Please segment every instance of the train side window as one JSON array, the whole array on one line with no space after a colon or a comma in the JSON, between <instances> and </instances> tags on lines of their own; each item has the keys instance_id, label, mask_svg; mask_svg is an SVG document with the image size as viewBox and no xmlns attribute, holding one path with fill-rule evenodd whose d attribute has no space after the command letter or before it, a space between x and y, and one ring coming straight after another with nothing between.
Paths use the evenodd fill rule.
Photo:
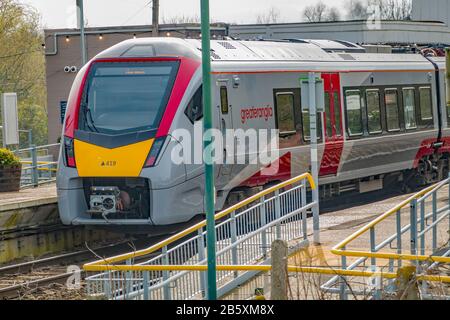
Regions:
<instances>
[{"instance_id":1,"label":"train side window","mask_svg":"<svg viewBox=\"0 0 450 320\"><path fill-rule=\"evenodd\" d=\"M288 135L296 133L294 109L294 92L283 92L276 94L276 108L277 124L280 135Z\"/></svg>"},{"instance_id":2,"label":"train side window","mask_svg":"<svg viewBox=\"0 0 450 320\"><path fill-rule=\"evenodd\" d=\"M434 119L433 118L432 104L431 93L431 88L427 87L421 87L420 89L419 87L420 102L420 106L421 120L425 120L425 121Z\"/></svg>"},{"instance_id":3,"label":"train side window","mask_svg":"<svg viewBox=\"0 0 450 320\"><path fill-rule=\"evenodd\" d=\"M361 95L359 90L349 90L345 93L347 120L347 126L348 132L350 136L358 136L363 134L362 115L362 109L361 111L362 106Z\"/></svg>"},{"instance_id":4,"label":"train side window","mask_svg":"<svg viewBox=\"0 0 450 320\"><path fill-rule=\"evenodd\" d=\"M303 137L305 141L309 141L311 140L310 131L310 116L309 111L302 111L302 121ZM317 138L318 140L322 139L322 118L321 113L317 112Z\"/></svg>"},{"instance_id":5,"label":"train side window","mask_svg":"<svg viewBox=\"0 0 450 320\"><path fill-rule=\"evenodd\" d=\"M390 132L400 131L400 122L399 113L398 98L398 94L397 89L385 89L385 100L386 114L387 130Z\"/></svg>"},{"instance_id":6,"label":"train side window","mask_svg":"<svg viewBox=\"0 0 450 320\"><path fill-rule=\"evenodd\" d=\"M203 116L203 111L202 90L202 86L200 86L200 87L195 93L193 97L189 103L185 111L185 113L189 120L193 123L196 121L200 120Z\"/></svg>"},{"instance_id":7,"label":"train side window","mask_svg":"<svg viewBox=\"0 0 450 320\"><path fill-rule=\"evenodd\" d=\"M335 123L335 127L336 135L338 136L342 136L341 125L341 112L340 105L339 94L336 92L333 93L334 103L334 109Z\"/></svg>"},{"instance_id":8,"label":"train side window","mask_svg":"<svg viewBox=\"0 0 450 320\"><path fill-rule=\"evenodd\" d=\"M225 86L221 86L220 88L220 92L221 110L222 114L228 114L229 110L228 96L227 91L227 87Z\"/></svg>"},{"instance_id":9,"label":"train side window","mask_svg":"<svg viewBox=\"0 0 450 320\"><path fill-rule=\"evenodd\" d=\"M326 129L326 133L327 137L332 137L332 128L331 117L330 100L330 96L328 92L325 92L324 98L325 100L325 115Z\"/></svg>"},{"instance_id":10,"label":"train side window","mask_svg":"<svg viewBox=\"0 0 450 320\"><path fill-rule=\"evenodd\" d=\"M416 129L417 127L416 117L415 96L415 89L413 88L404 88L403 91L403 105L404 111L405 127L407 130L412 129Z\"/></svg>"},{"instance_id":11,"label":"train side window","mask_svg":"<svg viewBox=\"0 0 450 320\"><path fill-rule=\"evenodd\" d=\"M381 117L380 98L380 94L378 89L373 90L366 90L367 112L367 118L368 130L369 134L377 134L382 133Z\"/></svg>"}]
</instances>

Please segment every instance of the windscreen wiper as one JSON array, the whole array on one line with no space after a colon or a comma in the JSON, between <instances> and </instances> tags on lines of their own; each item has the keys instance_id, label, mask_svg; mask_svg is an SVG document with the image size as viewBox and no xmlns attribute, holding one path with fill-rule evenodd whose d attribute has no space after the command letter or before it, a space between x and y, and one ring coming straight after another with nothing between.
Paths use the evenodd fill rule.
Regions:
<instances>
[{"instance_id":1,"label":"windscreen wiper","mask_svg":"<svg viewBox=\"0 0 450 320\"><path fill-rule=\"evenodd\" d=\"M83 103L82 108L83 106L84 116L85 120L86 118L86 123L90 131L99 133L99 131L96 127L94 122L92 116L91 110L89 108L87 103Z\"/></svg>"}]
</instances>

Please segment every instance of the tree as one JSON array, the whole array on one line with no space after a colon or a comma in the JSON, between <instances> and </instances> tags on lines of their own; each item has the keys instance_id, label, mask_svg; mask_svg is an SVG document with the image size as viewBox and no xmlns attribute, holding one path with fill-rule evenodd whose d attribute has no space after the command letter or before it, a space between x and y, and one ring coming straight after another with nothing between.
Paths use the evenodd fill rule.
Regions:
<instances>
[{"instance_id":1,"label":"tree","mask_svg":"<svg viewBox=\"0 0 450 320\"><path fill-rule=\"evenodd\" d=\"M410 0L347 0L346 5L345 5L347 14L346 15L348 19L355 20L365 20L369 18L373 13L373 9L377 9L378 19L383 20L410 20L412 12L412 1Z\"/></svg>"},{"instance_id":2,"label":"tree","mask_svg":"<svg viewBox=\"0 0 450 320\"><path fill-rule=\"evenodd\" d=\"M328 8L323 2L319 1L316 5L307 6L303 12L303 17L305 21L312 22L335 21L340 21L340 14L339 10L335 7Z\"/></svg>"},{"instance_id":3,"label":"tree","mask_svg":"<svg viewBox=\"0 0 450 320\"><path fill-rule=\"evenodd\" d=\"M48 134L48 126L47 115L44 108L36 104L32 104L22 103L19 112L19 127L23 130L32 130L33 139L33 143L37 145L43 145L47 142ZM24 148L24 147L28 147L28 134L25 132L20 133L20 146Z\"/></svg>"},{"instance_id":4,"label":"tree","mask_svg":"<svg viewBox=\"0 0 450 320\"><path fill-rule=\"evenodd\" d=\"M378 7L381 19L386 20L410 20L412 13L412 0L372 0L368 2L374 6Z\"/></svg>"},{"instance_id":5,"label":"tree","mask_svg":"<svg viewBox=\"0 0 450 320\"><path fill-rule=\"evenodd\" d=\"M181 24L196 23L200 23L200 17L197 15L192 15L192 16L181 14L183 15L173 16L168 18L164 16L162 20L163 24Z\"/></svg>"},{"instance_id":6,"label":"tree","mask_svg":"<svg viewBox=\"0 0 450 320\"><path fill-rule=\"evenodd\" d=\"M347 12L347 18L350 20L365 20L369 18L368 7L368 3L367 1L357 0L347 0L346 4L345 5Z\"/></svg>"},{"instance_id":7,"label":"tree","mask_svg":"<svg viewBox=\"0 0 450 320\"><path fill-rule=\"evenodd\" d=\"M304 9L303 14L303 16L307 22L320 22L325 21L326 16L327 6L321 1L320 1L315 5L308 6Z\"/></svg>"},{"instance_id":8,"label":"tree","mask_svg":"<svg viewBox=\"0 0 450 320\"><path fill-rule=\"evenodd\" d=\"M341 20L341 15L339 11L336 7L333 7L329 9L327 15L326 20L329 21L333 22Z\"/></svg>"},{"instance_id":9,"label":"tree","mask_svg":"<svg viewBox=\"0 0 450 320\"><path fill-rule=\"evenodd\" d=\"M271 7L267 13L263 14L258 14L256 18L256 23L259 24L264 24L277 23L279 22L280 14L280 10L274 7Z\"/></svg>"},{"instance_id":10,"label":"tree","mask_svg":"<svg viewBox=\"0 0 450 320\"><path fill-rule=\"evenodd\" d=\"M22 4L17 0L0 0L0 52L0 93L7 92L16 92L18 96L19 108L19 117L20 129L25 129L27 111L32 105L35 110L34 115L40 119L34 119L27 128L31 127L37 139L33 142L37 144L47 144L47 138L46 92L45 71L45 60L43 46L42 48L43 39L38 12L29 6ZM26 139L21 146L26 146L28 142ZM38 126L34 127L32 126L39 122Z\"/></svg>"}]
</instances>

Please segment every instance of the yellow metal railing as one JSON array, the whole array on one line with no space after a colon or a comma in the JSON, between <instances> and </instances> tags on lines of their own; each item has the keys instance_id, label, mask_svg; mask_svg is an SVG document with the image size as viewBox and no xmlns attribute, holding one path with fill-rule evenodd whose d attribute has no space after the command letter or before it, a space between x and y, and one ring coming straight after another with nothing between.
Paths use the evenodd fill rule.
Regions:
<instances>
[{"instance_id":1,"label":"yellow metal railing","mask_svg":"<svg viewBox=\"0 0 450 320\"><path fill-rule=\"evenodd\" d=\"M57 172L57 169L55 168L45 168L45 166L57 165L57 162L41 161L37 161L37 170L40 171L44 171ZM23 164L30 165L34 164L33 163L32 161L24 160L20 162ZM28 170L33 169L33 166L29 166L31 167L26 167L22 169L24 170Z\"/></svg>"},{"instance_id":2,"label":"yellow metal railing","mask_svg":"<svg viewBox=\"0 0 450 320\"><path fill-rule=\"evenodd\" d=\"M167 275L171 272L179 272L175 277L183 272L207 272L207 266L198 264L189 265L177 263L173 265L169 265L168 259L156 265L146 264L137 264L129 261L135 258L153 253L168 246L190 234L200 230L206 225L205 220L157 244L146 249L101 260L86 264L83 266L86 271L113 272L132 272L143 272L161 272L163 281L155 287L165 288L163 292L168 290L169 281ZM362 235L369 231L374 232L376 226L409 205L414 201L423 202L428 196L433 195L433 200L436 201L436 191L450 180L446 180L423 190L405 200L363 227L334 247L331 252L340 256L359 257L361 262L369 258L376 258L394 260L428 261L450 263L449 257L419 255L384 252L377 252L371 244L371 251L358 251L346 250L346 246ZM399 277L392 267L386 273L380 269L357 269L353 267L347 268L344 261L342 267L337 268L329 267L316 267L288 266L288 272L295 273L303 273L332 276L333 278L323 286L325 290L331 290L327 284L334 279L349 277L360 277L365 278L376 277L393 281ZM261 199L265 196L302 180L308 180L312 188L317 188L310 174L304 174L300 176L263 191L215 215L216 220L223 218L253 202ZM269 265L244 265L234 264L229 266L226 262L216 267L216 272L269 272L273 268ZM424 271L415 275L415 280L422 281L445 283L450 283L450 275L430 274ZM341 283L339 289L334 289L345 293L346 286ZM100 275L100 281L104 278L107 284L111 276ZM167 276L164 280L164 271ZM400 225L401 231L405 229ZM166 299L171 299L169 294ZM375 262L371 262L374 267ZM120 273L116 276L121 277ZM380 249L384 247L380 245Z\"/></svg>"},{"instance_id":3,"label":"yellow metal railing","mask_svg":"<svg viewBox=\"0 0 450 320\"><path fill-rule=\"evenodd\" d=\"M146 249L101 260L86 264L82 267L87 271L206 271L208 266L202 265L114 265L114 263L123 261L152 253L168 245L205 226L206 223L203 221L157 244ZM414 199L418 199L431 191L440 184L436 184L425 189L405 200L357 231L334 247L331 252L337 255L345 256L386 259L397 259L402 260L443 262L446 263L450 262L450 257L427 256L381 252L359 251L343 250L347 245L366 232L411 203ZM392 272L376 272L356 270L310 267L288 266L288 272L296 272L342 276L368 277L377 276L388 279L393 279L397 278L397 274ZM268 194L307 178L312 188L316 187L312 178L309 174L304 174L300 176L261 192L217 214L214 218L217 220L222 218L252 202L257 200ZM270 271L272 266L266 265L218 265L216 271ZM450 276L430 275L418 275L416 279L420 280L450 283Z\"/></svg>"},{"instance_id":4,"label":"yellow metal railing","mask_svg":"<svg viewBox=\"0 0 450 320\"><path fill-rule=\"evenodd\" d=\"M288 272L301 273L321 274L325 275L340 276L369 277L378 276L387 279L396 279L398 275L392 272L385 272L342 269L311 267L288 266ZM95 271L196 271L200 272L207 271L207 265L95 265ZM272 267L271 265L216 265L216 271L257 271L266 272L271 271ZM450 283L450 276L430 275L417 275L416 279L425 281ZM85 270L91 270L91 268L84 265Z\"/></svg>"},{"instance_id":5,"label":"yellow metal railing","mask_svg":"<svg viewBox=\"0 0 450 320\"><path fill-rule=\"evenodd\" d=\"M347 250L346 246L379 224L395 214L402 209L411 205L412 201L419 199L428 194L437 188L449 182L445 181L428 187L405 200L366 225L348 237L332 248L331 252L336 255L342 256L387 259L415 261L426 261L444 263L450 263L450 257L427 255L420 255L386 252L359 251L353 250Z\"/></svg>"},{"instance_id":6,"label":"yellow metal railing","mask_svg":"<svg viewBox=\"0 0 450 320\"><path fill-rule=\"evenodd\" d=\"M117 268L126 268L121 270L144 270L148 265L114 265L115 263L124 262L127 260L136 258L151 254L159 250L172 244L182 238L197 231L206 226L206 221L203 221L172 236L165 240L145 249L100 260L85 264L82 268L86 271L113 271ZM249 204L258 200L285 187L292 185L303 180L308 180L311 189L315 189L316 185L312 176L308 173L303 174L272 187L264 190L220 212L215 215L215 220L219 220L244 207ZM174 271L179 267L181 268L185 266L172 266ZM158 268L162 266L148 266Z\"/></svg>"}]
</instances>

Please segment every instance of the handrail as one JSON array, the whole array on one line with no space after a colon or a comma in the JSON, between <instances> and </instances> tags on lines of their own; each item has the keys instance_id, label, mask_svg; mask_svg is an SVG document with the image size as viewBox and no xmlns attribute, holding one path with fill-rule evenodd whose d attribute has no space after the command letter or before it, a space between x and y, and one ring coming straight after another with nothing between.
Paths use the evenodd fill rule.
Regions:
<instances>
[{"instance_id":1,"label":"handrail","mask_svg":"<svg viewBox=\"0 0 450 320\"><path fill-rule=\"evenodd\" d=\"M369 277L378 276L389 279L395 279L398 277L397 273L389 272L340 269L327 268L321 267L310 267L288 266L288 272L293 272L319 274L344 276ZM198 272L207 271L207 265L200 265L195 265L105 265L97 266L96 271L200 271ZM272 267L271 265L216 265L216 271L257 271L266 272L271 271ZM430 275L417 275L417 280L422 280L436 282L441 282L450 283L450 276Z\"/></svg>"},{"instance_id":2,"label":"handrail","mask_svg":"<svg viewBox=\"0 0 450 320\"><path fill-rule=\"evenodd\" d=\"M402 209L408 205L410 205L412 201L419 199L423 199L430 195L450 180L448 179L435 184L424 189L405 200L366 225L352 234L332 248L331 251L334 255L353 257L378 258L383 259L393 259L415 261L427 261L445 263L450 263L450 257L445 257L429 255L419 255L383 252L359 251L345 249L346 246L357 238Z\"/></svg>"},{"instance_id":3,"label":"handrail","mask_svg":"<svg viewBox=\"0 0 450 320\"><path fill-rule=\"evenodd\" d=\"M35 163L43 165L51 165L58 164L58 162L54 161L38 161ZM21 160L20 162L24 164L32 164L33 162L29 160Z\"/></svg>"},{"instance_id":4,"label":"handrail","mask_svg":"<svg viewBox=\"0 0 450 320\"><path fill-rule=\"evenodd\" d=\"M16 150L15 149L14 153L19 153L24 152L31 151L35 149L37 150L38 149L48 148L53 147L60 146L60 143L55 143L57 144L49 144L40 146L32 147Z\"/></svg>"},{"instance_id":5,"label":"handrail","mask_svg":"<svg viewBox=\"0 0 450 320\"><path fill-rule=\"evenodd\" d=\"M135 258L150 254L169 245L178 240L206 226L206 221L202 221L184 230L148 248L129 253L91 262L83 265L83 269L86 271L99 271L110 270L111 264L126 260ZM230 207L220 212L215 215L215 220L218 220L227 216L233 212L248 205L248 204L260 199L265 196L285 187L293 184L299 181L307 179L310 185L313 190L317 187L311 174L309 173L305 173L283 182L279 184L264 190Z\"/></svg>"},{"instance_id":6,"label":"handrail","mask_svg":"<svg viewBox=\"0 0 450 320\"><path fill-rule=\"evenodd\" d=\"M372 228L377 225L409 204L415 199L417 199L429 191L433 189L437 185L433 185L429 187L410 197L386 212L381 215L377 218L373 220L369 223L346 238L335 246L333 247L332 251L334 254L333 250L340 250L361 235L368 231Z\"/></svg>"}]
</instances>

